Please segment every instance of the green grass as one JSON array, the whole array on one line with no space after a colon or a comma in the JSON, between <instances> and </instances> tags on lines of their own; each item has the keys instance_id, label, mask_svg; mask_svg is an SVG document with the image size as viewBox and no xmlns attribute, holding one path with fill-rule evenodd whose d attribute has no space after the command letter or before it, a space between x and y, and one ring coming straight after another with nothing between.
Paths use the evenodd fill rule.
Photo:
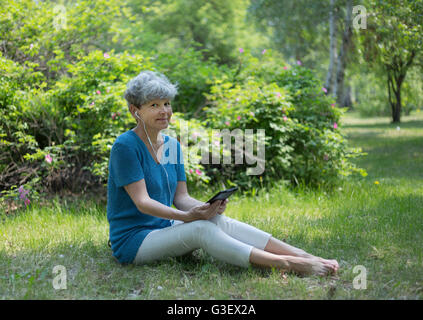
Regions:
<instances>
[{"instance_id":1,"label":"green grass","mask_svg":"<svg viewBox=\"0 0 423 320\"><path fill-rule=\"evenodd\" d=\"M285 278L276 270L265 270L257 268L243 269L217 261L200 250L190 255L143 266L121 266L113 259L107 246L108 228L105 202L87 201L50 201L49 205L41 207L34 202L28 210L21 210L4 218L0 225L0 299L312 299L421 299L423 295L423 256L423 114L404 117L398 131L388 118L361 119L350 113L342 121L352 146L361 147L368 155L355 161L368 171L368 177L352 178L330 193L323 191L289 190L284 187L262 193L258 199L245 198L234 196L229 203L226 214L270 232L276 237L316 255L339 260L341 269L335 277L299 277L289 273ZM55 290L52 284L54 276L52 268L62 264L67 270L67 289ZM367 290L354 289L353 280L359 274L352 271L357 264L367 269ZM205 192L190 191L198 199L205 200Z\"/></svg>"}]
</instances>

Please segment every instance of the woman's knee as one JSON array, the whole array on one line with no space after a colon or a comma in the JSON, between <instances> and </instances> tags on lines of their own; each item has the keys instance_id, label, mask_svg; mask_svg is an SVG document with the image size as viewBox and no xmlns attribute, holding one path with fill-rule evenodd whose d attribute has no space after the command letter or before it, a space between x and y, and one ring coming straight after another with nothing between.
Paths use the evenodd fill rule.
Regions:
<instances>
[{"instance_id":1,"label":"woman's knee","mask_svg":"<svg viewBox=\"0 0 423 320\"><path fill-rule=\"evenodd\" d=\"M199 246L202 247L209 241L216 237L216 233L221 232L219 228L213 223L207 220L197 220L189 223L193 225L192 226L191 230L192 238L195 239Z\"/></svg>"},{"instance_id":2,"label":"woman's knee","mask_svg":"<svg viewBox=\"0 0 423 320\"><path fill-rule=\"evenodd\" d=\"M196 220L189 223L192 225L193 232L197 232L199 233L214 230L216 229L216 225L213 223L207 220Z\"/></svg>"}]
</instances>

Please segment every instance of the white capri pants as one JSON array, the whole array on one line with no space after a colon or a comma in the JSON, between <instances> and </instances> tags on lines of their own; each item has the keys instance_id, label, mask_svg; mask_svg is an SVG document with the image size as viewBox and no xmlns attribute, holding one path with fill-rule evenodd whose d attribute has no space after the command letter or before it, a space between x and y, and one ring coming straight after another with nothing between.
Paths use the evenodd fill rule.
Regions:
<instances>
[{"instance_id":1,"label":"white capri pants","mask_svg":"<svg viewBox=\"0 0 423 320\"><path fill-rule=\"evenodd\" d=\"M135 264L143 264L170 257L180 256L200 248L212 256L217 259L237 266L246 267L250 265L249 259L252 248L264 249L272 235L247 224L225 216L218 214L209 220L198 220L187 223L177 220L173 221L171 226L161 229L154 230L147 235L140 246L133 262Z\"/></svg>"}]
</instances>

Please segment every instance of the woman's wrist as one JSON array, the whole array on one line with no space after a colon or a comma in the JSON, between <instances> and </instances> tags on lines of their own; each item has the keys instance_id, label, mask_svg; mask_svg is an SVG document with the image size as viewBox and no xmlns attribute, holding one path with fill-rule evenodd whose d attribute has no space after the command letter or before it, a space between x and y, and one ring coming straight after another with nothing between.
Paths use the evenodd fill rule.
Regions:
<instances>
[{"instance_id":1,"label":"woman's wrist","mask_svg":"<svg viewBox=\"0 0 423 320\"><path fill-rule=\"evenodd\" d=\"M184 211L177 209L173 209L175 210L174 215L174 220L182 220L180 221L188 222L192 221L191 217L189 213L189 211Z\"/></svg>"}]
</instances>

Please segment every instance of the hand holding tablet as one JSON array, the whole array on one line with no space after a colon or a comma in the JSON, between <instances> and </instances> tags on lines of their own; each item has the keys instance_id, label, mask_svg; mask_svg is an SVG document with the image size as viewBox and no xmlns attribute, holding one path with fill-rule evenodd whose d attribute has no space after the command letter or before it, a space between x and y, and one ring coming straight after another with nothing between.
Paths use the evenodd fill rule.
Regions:
<instances>
[{"instance_id":1,"label":"hand holding tablet","mask_svg":"<svg viewBox=\"0 0 423 320\"><path fill-rule=\"evenodd\" d=\"M205 203L210 203L210 204L214 202L215 201L220 200L224 200L228 198L236 191L238 190L238 187L234 187L223 191L221 191Z\"/></svg>"}]
</instances>

